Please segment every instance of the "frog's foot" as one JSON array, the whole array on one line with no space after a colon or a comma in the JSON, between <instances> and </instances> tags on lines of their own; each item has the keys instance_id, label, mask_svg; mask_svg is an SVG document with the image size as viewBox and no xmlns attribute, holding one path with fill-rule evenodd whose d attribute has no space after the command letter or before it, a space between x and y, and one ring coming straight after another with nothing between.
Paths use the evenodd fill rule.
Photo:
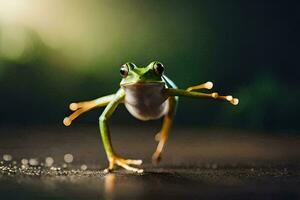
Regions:
<instances>
[{"instance_id":1,"label":"frog's foot","mask_svg":"<svg viewBox=\"0 0 300 200\"><path fill-rule=\"evenodd\" d=\"M213 87L213 83L210 81L207 82L199 85L197 85L188 87L186 90L189 91L197 90L202 89L212 89Z\"/></svg>"},{"instance_id":2,"label":"frog's foot","mask_svg":"<svg viewBox=\"0 0 300 200\"><path fill-rule=\"evenodd\" d=\"M142 164L142 160L139 160L125 159L115 156L109 158L109 167L103 171L106 173L111 172L113 169L115 165L117 165L124 168L125 169L129 171L132 171L138 173L143 173L144 170L142 169L136 168L129 165L140 165Z\"/></svg>"},{"instance_id":3,"label":"frog's foot","mask_svg":"<svg viewBox=\"0 0 300 200\"><path fill-rule=\"evenodd\" d=\"M70 106L70 108L73 112L74 111L70 116L64 118L63 122L65 126L70 126L73 121L80 115L85 112L89 110L90 109L84 108L72 109L74 107L71 107L72 104L76 104L74 103L73 102Z\"/></svg>"},{"instance_id":4,"label":"frog's foot","mask_svg":"<svg viewBox=\"0 0 300 200\"><path fill-rule=\"evenodd\" d=\"M159 131L155 136L155 141L159 142L160 141L161 133Z\"/></svg>"},{"instance_id":5,"label":"frog's foot","mask_svg":"<svg viewBox=\"0 0 300 200\"><path fill-rule=\"evenodd\" d=\"M154 164L158 164L161 160L161 151L163 150L159 150L163 148L161 146L159 143L158 147L152 156L152 163ZM155 141L160 142L162 138L161 139L162 135L161 132L158 132L155 136Z\"/></svg>"},{"instance_id":6,"label":"frog's foot","mask_svg":"<svg viewBox=\"0 0 300 200\"><path fill-rule=\"evenodd\" d=\"M161 152L159 151L155 151L155 152L152 156L152 163L154 164L158 164L161 160L162 156L161 158Z\"/></svg>"},{"instance_id":7,"label":"frog's foot","mask_svg":"<svg viewBox=\"0 0 300 200\"><path fill-rule=\"evenodd\" d=\"M72 122L73 121L80 115L85 112L89 111L91 109L96 106L96 105L95 101L92 101L88 102L71 103L68 108L72 111L75 111L69 116L64 118L63 122L65 126L70 126Z\"/></svg>"},{"instance_id":8,"label":"frog's foot","mask_svg":"<svg viewBox=\"0 0 300 200\"><path fill-rule=\"evenodd\" d=\"M205 96L210 97L215 99L219 99L224 100L229 102L233 105L237 105L239 102L240 101L236 98L233 98L231 95L221 96L216 92L214 92L210 94L204 94ZM191 86L186 89L186 91L190 92L194 92L195 90L204 89L209 89L209 90L213 88L213 83L211 81L198 85Z\"/></svg>"},{"instance_id":9,"label":"frog's foot","mask_svg":"<svg viewBox=\"0 0 300 200\"><path fill-rule=\"evenodd\" d=\"M94 99L93 101L83 102L72 103L69 105L69 109L72 111L75 111L79 109L87 110L97 105L96 101Z\"/></svg>"},{"instance_id":10,"label":"frog's foot","mask_svg":"<svg viewBox=\"0 0 300 200\"><path fill-rule=\"evenodd\" d=\"M232 98L234 97L230 95L222 96L221 96L216 92L212 93L211 94L212 98L217 99L219 99L224 100L229 102L233 105L238 105L239 101L240 100L236 98Z\"/></svg>"}]
</instances>

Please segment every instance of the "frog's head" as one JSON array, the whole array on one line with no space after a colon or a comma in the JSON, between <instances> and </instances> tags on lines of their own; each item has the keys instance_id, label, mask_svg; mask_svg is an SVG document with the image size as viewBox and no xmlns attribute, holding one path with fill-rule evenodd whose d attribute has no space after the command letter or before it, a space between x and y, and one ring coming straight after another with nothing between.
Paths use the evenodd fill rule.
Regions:
<instances>
[{"instance_id":1,"label":"frog's head","mask_svg":"<svg viewBox=\"0 0 300 200\"><path fill-rule=\"evenodd\" d=\"M120 84L121 86L134 84L138 83L139 84L156 84L154 83L160 84L164 84L164 81L162 77L163 76L164 68L162 64L162 63L156 61L152 62L147 66L145 67L138 67L133 63L129 62L121 66L120 71L121 76L123 77L121 82Z\"/></svg>"}]
</instances>

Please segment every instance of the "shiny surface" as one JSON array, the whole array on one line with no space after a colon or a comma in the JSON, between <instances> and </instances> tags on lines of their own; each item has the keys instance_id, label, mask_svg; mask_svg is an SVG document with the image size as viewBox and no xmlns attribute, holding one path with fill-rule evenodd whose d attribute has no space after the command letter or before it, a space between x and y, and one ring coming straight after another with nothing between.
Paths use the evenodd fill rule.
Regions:
<instances>
[{"instance_id":1,"label":"shiny surface","mask_svg":"<svg viewBox=\"0 0 300 200\"><path fill-rule=\"evenodd\" d=\"M245 197L255 199L299 199L300 195L299 188L300 169L299 164L300 153L299 149L300 137L293 135L285 136L234 131L173 128L161 165L153 166L150 161L151 155L156 145L153 128L143 128L125 127L113 128L114 133L113 137L116 150L120 150L125 157L138 157L143 158L145 172L140 175L119 169L114 174L104 174L102 170L107 164L98 134L97 128L83 128L77 127L69 129L34 127L36 128L8 129L0 129L3 138L0 142L0 154L13 157L11 161L2 161L0 165L0 190L2 198L11 199L147 199L163 198L168 199L197 199L201 198L218 199L222 198L231 199L245 199ZM31 167L27 162L28 168L20 169L21 159L36 159L39 164ZM51 167L43 166L45 159L51 157L54 161ZM65 162L64 157L69 157L73 156L73 161L64 166ZM25 132L30 133L26 137Z\"/></svg>"}]
</instances>

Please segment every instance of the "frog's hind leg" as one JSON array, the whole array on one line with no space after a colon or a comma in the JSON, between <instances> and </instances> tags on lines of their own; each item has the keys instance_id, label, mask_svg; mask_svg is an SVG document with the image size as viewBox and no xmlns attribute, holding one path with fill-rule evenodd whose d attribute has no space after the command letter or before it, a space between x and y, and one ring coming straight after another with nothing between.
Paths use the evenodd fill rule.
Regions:
<instances>
[{"instance_id":1,"label":"frog's hind leg","mask_svg":"<svg viewBox=\"0 0 300 200\"><path fill-rule=\"evenodd\" d=\"M172 123L174 117L176 112L176 108L178 103L178 97L174 96L168 98L169 108L167 114L164 116L163 123L162 127L160 131L155 137L156 140L158 140L158 145L152 157L152 161L155 163L158 163L161 159L161 154L168 138L169 133Z\"/></svg>"}]
</instances>

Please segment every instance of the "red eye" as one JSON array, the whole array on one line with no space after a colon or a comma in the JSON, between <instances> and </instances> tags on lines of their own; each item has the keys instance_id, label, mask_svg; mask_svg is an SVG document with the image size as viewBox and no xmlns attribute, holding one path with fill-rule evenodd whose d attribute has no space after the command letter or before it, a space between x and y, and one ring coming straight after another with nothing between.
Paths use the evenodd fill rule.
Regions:
<instances>
[{"instance_id":1,"label":"red eye","mask_svg":"<svg viewBox=\"0 0 300 200\"><path fill-rule=\"evenodd\" d=\"M164 66L160 63L156 63L154 66L154 68L155 72L159 75L162 75L164 71Z\"/></svg>"},{"instance_id":2,"label":"red eye","mask_svg":"<svg viewBox=\"0 0 300 200\"><path fill-rule=\"evenodd\" d=\"M125 78L128 74L128 68L126 64L125 64L121 66L120 71L121 76Z\"/></svg>"}]
</instances>

